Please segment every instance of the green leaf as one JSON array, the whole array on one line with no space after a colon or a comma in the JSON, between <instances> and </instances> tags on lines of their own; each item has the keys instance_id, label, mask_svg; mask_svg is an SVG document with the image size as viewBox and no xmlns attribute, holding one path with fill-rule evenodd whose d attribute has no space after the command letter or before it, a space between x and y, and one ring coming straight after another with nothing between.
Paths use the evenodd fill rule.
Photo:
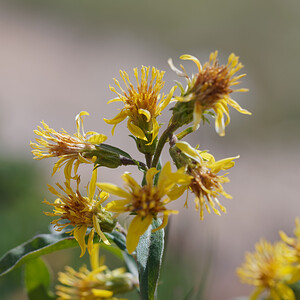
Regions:
<instances>
[{"instance_id":1,"label":"green leaf","mask_svg":"<svg viewBox=\"0 0 300 300\"><path fill-rule=\"evenodd\" d=\"M140 239L139 243L136 250L137 256L137 260L139 273L140 291L142 300L155 300L155 294L159 278L160 271L162 260L164 245L164 231L163 229L156 232L152 233L152 229L156 228L161 225L161 220L153 220L152 224L145 233Z\"/></svg>"},{"instance_id":2,"label":"green leaf","mask_svg":"<svg viewBox=\"0 0 300 300\"><path fill-rule=\"evenodd\" d=\"M1 276L11 271L15 268L31 260L39 257L43 255L48 254L60 250L79 246L74 237L67 234L41 234L34 237L30 240L8 251L0 260L0 276ZM105 247L103 242L101 246L103 247L121 259L123 258L123 254L119 250L119 249L123 251L126 250L126 240L123 234L114 230L112 233L104 233L110 241L115 243L118 248L109 246ZM99 242L99 238L95 237L94 241L95 243ZM131 265L129 269L128 265L129 272L133 268ZM127 263L126 259L125 261L126 265ZM132 266L132 260L131 263Z\"/></svg>"},{"instance_id":3,"label":"green leaf","mask_svg":"<svg viewBox=\"0 0 300 300\"><path fill-rule=\"evenodd\" d=\"M50 285L50 276L47 265L45 263L42 258L37 258L30 261L25 265L25 283L28 296L29 300L34 300L45 299L45 300L56 299L48 292Z\"/></svg>"},{"instance_id":4,"label":"green leaf","mask_svg":"<svg viewBox=\"0 0 300 300\"><path fill-rule=\"evenodd\" d=\"M99 147L101 149L102 149L121 155L130 159L132 159L132 157L126 152L116 147L106 144L102 143L102 144L96 146Z\"/></svg>"},{"instance_id":5,"label":"green leaf","mask_svg":"<svg viewBox=\"0 0 300 300\"><path fill-rule=\"evenodd\" d=\"M110 233L105 233L106 237L111 241L112 241L122 250L126 250L126 240L125 236L121 233L117 231L113 231Z\"/></svg>"},{"instance_id":6,"label":"green leaf","mask_svg":"<svg viewBox=\"0 0 300 300\"><path fill-rule=\"evenodd\" d=\"M0 260L0 277L16 267L21 265L25 263L30 260L49 253L59 250L77 246L77 242L74 238L69 235L65 234L41 234L34 237L30 240L12 249L5 254Z\"/></svg>"}]
</instances>

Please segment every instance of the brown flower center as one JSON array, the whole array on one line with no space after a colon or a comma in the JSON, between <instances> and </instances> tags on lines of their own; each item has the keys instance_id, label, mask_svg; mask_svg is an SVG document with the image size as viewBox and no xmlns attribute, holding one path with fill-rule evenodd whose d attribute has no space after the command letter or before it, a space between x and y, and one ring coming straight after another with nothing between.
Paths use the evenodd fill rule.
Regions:
<instances>
[{"instance_id":1,"label":"brown flower center","mask_svg":"<svg viewBox=\"0 0 300 300\"><path fill-rule=\"evenodd\" d=\"M146 185L141 188L141 189L134 191L133 192L132 197L132 201L127 208L129 212L135 212L140 215L145 216L150 214L154 214L155 215L159 212L166 210L166 209L161 201L161 197L158 192L157 188L150 186Z\"/></svg>"},{"instance_id":2,"label":"brown flower center","mask_svg":"<svg viewBox=\"0 0 300 300\"><path fill-rule=\"evenodd\" d=\"M192 182L191 182L190 186L195 195L200 198L201 197L207 197L210 193L207 191L212 191L213 188L218 188L219 186L218 180L218 176L210 171L206 168L204 167L200 167L196 169L193 168L188 171L191 176L193 176Z\"/></svg>"},{"instance_id":3,"label":"brown flower center","mask_svg":"<svg viewBox=\"0 0 300 300\"><path fill-rule=\"evenodd\" d=\"M225 95L229 95L232 91L230 88L230 78L227 66L218 66L217 63L212 66L207 67L198 74L193 90L195 94L195 100L200 102L202 106L206 109L210 108L219 100Z\"/></svg>"}]
</instances>

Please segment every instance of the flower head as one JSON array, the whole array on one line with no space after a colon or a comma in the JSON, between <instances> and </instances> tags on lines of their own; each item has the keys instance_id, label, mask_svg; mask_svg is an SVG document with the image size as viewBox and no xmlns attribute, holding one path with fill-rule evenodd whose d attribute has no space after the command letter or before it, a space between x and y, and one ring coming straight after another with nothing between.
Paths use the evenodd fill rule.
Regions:
<instances>
[{"instance_id":1,"label":"flower head","mask_svg":"<svg viewBox=\"0 0 300 300\"><path fill-rule=\"evenodd\" d=\"M109 183L97 183L98 187L105 191L118 196L123 199L112 201L106 205L106 210L118 213L128 212L136 215L133 219L128 229L127 240L127 248L129 253L132 253L135 249L139 241L140 237L147 229L152 222L152 219L157 217L159 215L163 215L163 222L155 231L165 227L167 224L169 214L177 214L179 211L169 210L165 207L169 202L178 198L182 193L181 185L188 185L190 182L190 177L182 172L182 170L172 173L170 164L168 161L162 169L158 180L157 185L153 185L154 176L159 172L156 168L149 169L146 174L146 183L144 186L140 186L127 172L122 177L125 182L125 189Z\"/></svg>"},{"instance_id":2,"label":"flower head","mask_svg":"<svg viewBox=\"0 0 300 300\"><path fill-rule=\"evenodd\" d=\"M171 154L178 167L186 166L186 173L192 177L189 187L196 196L195 200L196 210L200 210L200 219L203 220L204 216L204 206L209 213L213 210L217 215L221 215L219 209L226 214L226 208L220 204L218 198L221 194L227 198L231 199L232 197L224 191L222 184L230 181L225 175L217 175L222 170L226 170L234 166L234 159L240 158L238 156L215 161L215 159L212 155L204 151L200 151L195 149L185 142L177 142L174 150L172 150ZM176 150L180 154L173 154ZM187 201L185 205L187 207Z\"/></svg>"},{"instance_id":3,"label":"flower head","mask_svg":"<svg viewBox=\"0 0 300 300\"><path fill-rule=\"evenodd\" d=\"M143 66L141 69L141 77L140 82L137 68L134 69L134 73L137 83L136 89L131 82L128 75L125 71L120 71L120 74L126 86L127 90L124 90L121 86L118 80L114 79L115 83L119 88L120 92L116 91L114 87L110 86L111 91L117 94L117 98L111 100L107 103L118 101L124 102L124 107L116 117L110 120L104 119L105 122L113 125L112 134L117 124L123 121L126 117L128 118L127 125L128 129L136 138L145 142L145 145L151 145L157 137L160 125L158 123L156 119L161 113L164 108L168 105L172 97L175 87L173 87L167 96L162 95L160 100L160 92L164 85L163 76L165 72L159 70L153 67L150 74L150 67Z\"/></svg>"},{"instance_id":4,"label":"flower head","mask_svg":"<svg viewBox=\"0 0 300 300\"><path fill-rule=\"evenodd\" d=\"M292 264L293 260L293 256L288 246L282 242L278 242L273 245L262 239L255 247L257 252L251 253L247 253L245 262L241 267L237 269L237 273L243 282L252 285L256 286L256 288L252 295L249 299L253 300L258 299L258 296L266 290L269 292L269 299L282 300L280 299L294 300L295 296L292 290L288 285L293 277L294 267Z\"/></svg>"},{"instance_id":5,"label":"flower head","mask_svg":"<svg viewBox=\"0 0 300 300\"><path fill-rule=\"evenodd\" d=\"M34 155L34 159L39 160L50 157L58 157L59 159L53 169L53 174L63 166L65 165L64 171L68 183L72 177L71 174L73 163L74 165L75 179L76 177L78 168L80 163L93 163L97 160L93 153L95 146L104 142L107 138L105 135L94 132L89 132L85 133L83 127L83 122L84 116L89 115L86 111L82 111L75 118L76 121L77 131L73 136L69 135L64 129L58 132L48 126L45 122L41 122L44 128L38 125L38 129L33 131L40 137L36 139L37 143L29 143L33 149L32 152Z\"/></svg>"},{"instance_id":6,"label":"flower head","mask_svg":"<svg viewBox=\"0 0 300 300\"><path fill-rule=\"evenodd\" d=\"M95 231L103 241L105 243L109 245L109 242L103 232L104 231L109 232L113 230L116 224L116 220L112 218L111 213L105 210L101 205L109 196L106 192L101 192L94 200L95 187L97 170L93 170L93 174L89 188L89 193L88 197L83 197L79 191L80 176L77 179L77 188L75 193L68 182L65 183L65 188L57 183L58 188L66 194L65 195L58 191L56 189L49 185L49 191L58 197L53 204L45 200L44 203L45 203L54 207L53 212L45 212L45 215L57 217L59 218L51 222L54 226L55 230L60 231L69 226L74 227L67 232L74 235L81 248L81 256L84 255L86 248L85 238L88 228L91 228L89 235L87 248L90 254L93 247L93 240Z\"/></svg>"},{"instance_id":7,"label":"flower head","mask_svg":"<svg viewBox=\"0 0 300 300\"><path fill-rule=\"evenodd\" d=\"M295 250L298 258L299 264L300 262L300 219L298 218L295 219L295 224L296 226L294 230L294 233L295 237L289 237L282 231L279 232L281 238L284 242Z\"/></svg>"},{"instance_id":8,"label":"flower head","mask_svg":"<svg viewBox=\"0 0 300 300\"><path fill-rule=\"evenodd\" d=\"M69 266L65 267L65 272L60 272L58 275L58 279L61 284L56 286L56 293L59 300L70 300L68 299L77 300L113 300L122 299L114 297L115 294L127 292L133 289L136 281L130 273L126 273L123 268L116 269L111 271L104 265L99 262L99 244L95 244L90 258L91 262L92 270L88 270L86 266L82 266L77 272Z\"/></svg>"},{"instance_id":9,"label":"flower head","mask_svg":"<svg viewBox=\"0 0 300 300\"><path fill-rule=\"evenodd\" d=\"M230 98L230 94L233 92L244 92L248 89L232 89L232 86L239 84L238 80L245 76L245 74L234 76L243 66L239 61L239 58L232 53L229 57L226 65L219 65L217 58L217 51L211 54L209 61L202 66L199 60L195 57L187 54L180 57L183 60L192 60L197 66L199 73L189 78L185 70L181 65L183 71L178 70L173 64L171 58L169 61L170 67L180 76L187 78L187 87L185 91L181 85L181 95L174 98L180 102L175 105L173 112L173 119L179 119L184 124L189 123L193 120L193 130L197 129L202 118L204 118L203 113L211 109L213 109L216 115L215 122L215 127L218 134L224 137L225 133L225 127L229 124L230 120L228 104L243 114L252 114L246 110L241 108L237 102ZM224 121L224 115L227 117L226 121Z\"/></svg>"},{"instance_id":10,"label":"flower head","mask_svg":"<svg viewBox=\"0 0 300 300\"><path fill-rule=\"evenodd\" d=\"M295 237L289 237L282 231L279 232L280 236L283 241L284 242L293 249L293 251L296 261L296 266L297 266L296 270L294 274L293 281L295 281L295 282L300 280L300 219L297 217L295 220L295 224L296 226L294 230L294 233Z\"/></svg>"}]
</instances>

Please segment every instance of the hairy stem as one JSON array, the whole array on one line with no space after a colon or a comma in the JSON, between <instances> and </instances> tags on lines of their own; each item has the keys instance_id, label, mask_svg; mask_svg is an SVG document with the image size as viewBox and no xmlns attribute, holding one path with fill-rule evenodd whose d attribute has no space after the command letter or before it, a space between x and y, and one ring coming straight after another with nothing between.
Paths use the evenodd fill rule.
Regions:
<instances>
[{"instance_id":1,"label":"hairy stem","mask_svg":"<svg viewBox=\"0 0 300 300\"><path fill-rule=\"evenodd\" d=\"M153 158L151 167L156 167L158 163L161 153L165 144L170 136L172 136L173 132L180 127L178 124L171 123L168 128L164 131L159 140L155 153Z\"/></svg>"}]
</instances>

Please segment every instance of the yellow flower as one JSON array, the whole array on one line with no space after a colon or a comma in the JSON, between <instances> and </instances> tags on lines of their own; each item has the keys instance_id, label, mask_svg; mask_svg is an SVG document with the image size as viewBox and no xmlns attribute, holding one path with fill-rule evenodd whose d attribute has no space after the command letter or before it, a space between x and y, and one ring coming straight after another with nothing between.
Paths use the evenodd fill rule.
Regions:
<instances>
[{"instance_id":1,"label":"yellow flower","mask_svg":"<svg viewBox=\"0 0 300 300\"><path fill-rule=\"evenodd\" d=\"M134 278L130 273L126 273L123 268L116 269L111 271L104 265L99 262L99 244L95 244L90 259L92 270L88 270L86 266L83 266L77 271L67 265L65 268L65 272L60 272L58 275L58 279L61 284L56 286L56 295L58 296L58 300L114 300L120 299L113 296L117 293L127 292L133 289L135 282ZM125 300L127 299L121 298Z\"/></svg>"},{"instance_id":2,"label":"yellow flower","mask_svg":"<svg viewBox=\"0 0 300 300\"><path fill-rule=\"evenodd\" d=\"M300 280L300 219L297 217L295 220L295 224L296 226L294 230L294 232L295 238L289 237L282 231L279 232L281 239L294 250L294 255L297 261L297 268L293 279L295 282Z\"/></svg>"},{"instance_id":3,"label":"yellow flower","mask_svg":"<svg viewBox=\"0 0 300 300\"><path fill-rule=\"evenodd\" d=\"M188 85L186 91L180 86L182 95L174 98L181 103L174 107L173 116L176 111L179 115L178 118L183 118L185 123L188 123L193 120L193 128L195 131L198 127L200 122L203 117L203 113L212 108L216 114L215 123L216 132L221 136L225 136L225 126L229 125L230 119L228 105L230 105L241 113L251 115L251 113L246 110L241 108L239 104L229 97L232 92L245 92L249 90L245 89L232 89L232 86L239 84L238 80L245 76L246 74L235 76L233 75L244 66L239 62L239 58L232 53L229 57L226 65L219 65L217 58L218 51L210 54L209 62L206 63L202 66L199 60L193 56L185 54L180 57L183 60L192 60L197 66L199 73L189 78L184 68L182 67L183 71L178 70L173 64L171 59L169 59L169 65L178 75L186 78ZM182 114L181 110L187 114L185 119ZM226 121L224 121L224 115L226 115Z\"/></svg>"},{"instance_id":4,"label":"yellow flower","mask_svg":"<svg viewBox=\"0 0 300 300\"><path fill-rule=\"evenodd\" d=\"M107 138L105 135L94 132L89 132L85 133L83 127L83 122L84 116L89 115L87 112L83 111L76 116L75 121L76 119L77 132L72 136L62 129L59 133L48 126L45 122L41 122L44 128L38 125L38 129L33 131L40 137L36 139L37 143L30 142L31 147L33 148L32 152L34 155L34 159L39 160L50 157L58 157L59 159L54 166L52 175L63 166L65 165L64 171L67 182L69 182L71 178L76 178L79 164L84 163L95 163L96 157L92 154L95 149L95 146L104 142ZM71 177L72 165L74 164L74 169L75 177ZM79 131L82 127L82 132Z\"/></svg>"},{"instance_id":5,"label":"yellow flower","mask_svg":"<svg viewBox=\"0 0 300 300\"><path fill-rule=\"evenodd\" d=\"M100 189L123 198L120 200L112 201L105 206L108 211L119 213L128 212L136 214L129 226L127 237L127 248L129 253L131 253L135 250L140 238L144 233L152 222L152 219L157 217L161 213L163 217L162 223L155 231L165 227L167 224L169 214L177 214L179 211L172 210L168 210L165 206L173 200L177 199L183 192L180 187L182 185L188 185L190 181L190 176L184 174L182 170L172 173L170 161L169 163L168 161L162 169L156 186L153 185L153 178L159 171L155 168L149 169L146 174L146 183L144 186L140 186L127 172L122 177L125 182L125 189L109 183L97 183L97 185Z\"/></svg>"},{"instance_id":6,"label":"yellow flower","mask_svg":"<svg viewBox=\"0 0 300 300\"><path fill-rule=\"evenodd\" d=\"M143 66L141 69L141 78L139 83L138 69L134 67L134 73L137 83L137 88L135 88L131 82L127 73L123 71L120 71L120 75L126 85L127 91L122 88L118 80L114 79L115 83L119 88L121 92L116 91L111 85L109 89L117 94L117 98L111 100L107 103L118 101L124 102L124 107L117 116L110 120L104 119L105 122L113 125L112 135L117 124L123 121L128 116L127 126L130 132L137 138L146 142L146 145L151 145L157 136L160 126L156 119L161 113L164 108L168 105L173 95L173 93L176 87L173 87L167 96L162 95L160 100L160 92L164 85L163 76L165 72L164 72L152 67L151 74L149 77L150 67Z\"/></svg>"},{"instance_id":7,"label":"yellow flower","mask_svg":"<svg viewBox=\"0 0 300 300\"><path fill-rule=\"evenodd\" d=\"M255 244L256 252L252 253L247 253L245 262L241 267L237 269L237 273L242 281L243 282L257 287L248 300L253 300L258 299L258 296L266 290L270 293L267 299L278 300L294 300L295 296L293 290L287 285L290 284L294 268L292 264L293 257L290 251L292 251L282 242L278 242L273 245L262 239L259 243Z\"/></svg>"},{"instance_id":8,"label":"yellow flower","mask_svg":"<svg viewBox=\"0 0 300 300\"><path fill-rule=\"evenodd\" d=\"M222 195L229 199L233 198L223 190L222 184L230 181L225 175L217 175L217 173L223 170L226 170L234 166L235 162L232 160L239 158L239 156L227 158L217 161L215 159L212 155L204 151L196 150L187 143L182 141L176 143L176 147L180 149L184 154L192 159L192 163L188 163L186 171L193 178L189 187L196 196L195 200L196 210L200 210L200 219L204 220L204 206L209 213L211 213L211 209L219 216L220 212L216 206L217 205L222 212L226 213L226 208L220 204L218 197ZM187 207L187 201L185 205Z\"/></svg>"},{"instance_id":9,"label":"yellow flower","mask_svg":"<svg viewBox=\"0 0 300 300\"><path fill-rule=\"evenodd\" d=\"M54 207L53 212L45 212L45 214L49 216L60 217L50 223L54 225L55 230L60 231L69 226L73 226L73 228L67 232L74 235L74 236L81 248L81 256L84 255L86 248L85 238L88 228L91 228L89 235L87 248L90 254L93 247L93 241L95 230L104 243L110 244L106 237L102 231L110 232L114 229L116 222L112 217L111 213L107 212L101 205L109 196L106 192L102 192L94 199L93 199L96 187L97 170L94 170L91 181L89 186L88 197L83 197L79 191L80 176L77 179L77 188L75 193L68 182L65 183L65 190L58 182L57 185L66 195L64 195L51 186L49 184L49 191L58 197L53 204L46 201L43 202Z\"/></svg>"},{"instance_id":10,"label":"yellow flower","mask_svg":"<svg viewBox=\"0 0 300 300\"><path fill-rule=\"evenodd\" d=\"M295 219L295 223L296 227L295 226L294 232L295 238L289 237L282 231L279 232L280 236L284 242L296 250L297 256L300 263L300 220L298 217Z\"/></svg>"}]
</instances>

